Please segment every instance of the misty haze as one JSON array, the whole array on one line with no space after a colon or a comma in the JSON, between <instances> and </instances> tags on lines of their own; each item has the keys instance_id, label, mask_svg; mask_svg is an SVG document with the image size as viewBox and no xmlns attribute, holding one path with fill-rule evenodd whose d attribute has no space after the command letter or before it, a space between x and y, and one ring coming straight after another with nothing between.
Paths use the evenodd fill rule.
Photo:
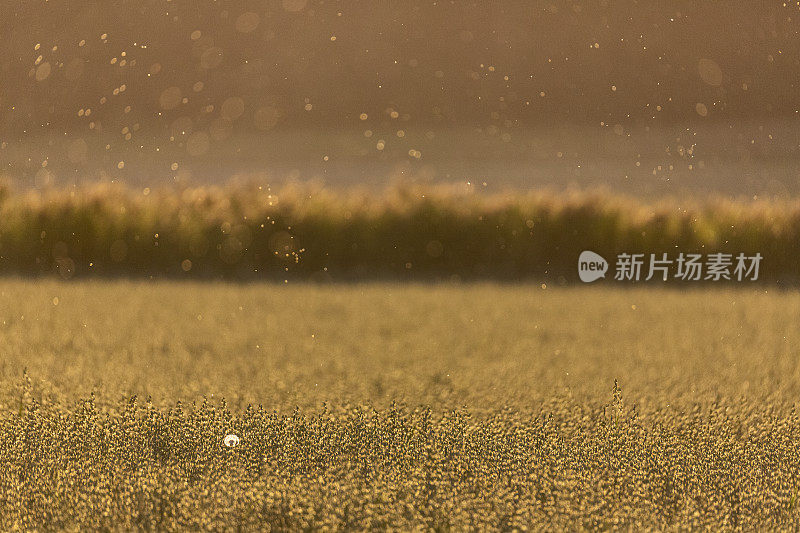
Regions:
<instances>
[{"instance_id":1,"label":"misty haze","mask_svg":"<svg viewBox=\"0 0 800 533\"><path fill-rule=\"evenodd\" d=\"M269 184L314 180L332 187L359 185L380 189L391 183L461 183L487 190L602 186L636 195L713 193L739 197L785 197L800 192L800 131L797 127L800 69L797 7L739 2L469 2L321 2L301 0L190 2L165 1L23 2L0 21L5 46L0 62L0 175L22 187L66 186L95 181L121 181L136 186L219 183L238 177Z\"/></svg>"}]
</instances>

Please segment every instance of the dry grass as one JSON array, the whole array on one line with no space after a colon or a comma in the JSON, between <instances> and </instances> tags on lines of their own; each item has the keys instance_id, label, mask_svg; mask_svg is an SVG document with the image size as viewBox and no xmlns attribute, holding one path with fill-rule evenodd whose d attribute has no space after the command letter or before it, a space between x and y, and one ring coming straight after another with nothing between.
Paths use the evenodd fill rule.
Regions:
<instances>
[{"instance_id":1,"label":"dry grass","mask_svg":"<svg viewBox=\"0 0 800 533\"><path fill-rule=\"evenodd\" d=\"M793 293L715 290L690 291L541 289L537 286L352 285L310 286L101 282L60 284L5 281L0 286L0 341L4 347L0 388L0 527L4 529L320 529L562 529L633 528L790 529L800 526L796 506L800 484L799 421L794 405L800 388L798 362L800 297ZM224 448L221 439L231 431L242 437L238 448Z\"/></svg>"}]
</instances>

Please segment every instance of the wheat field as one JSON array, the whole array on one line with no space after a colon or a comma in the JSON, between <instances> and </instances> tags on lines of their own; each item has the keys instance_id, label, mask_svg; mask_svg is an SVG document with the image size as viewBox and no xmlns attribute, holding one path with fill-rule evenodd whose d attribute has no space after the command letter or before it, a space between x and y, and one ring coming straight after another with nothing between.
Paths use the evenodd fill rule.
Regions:
<instances>
[{"instance_id":1,"label":"wheat field","mask_svg":"<svg viewBox=\"0 0 800 533\"><path fill-rule=\"evenodd\" d=\"M1 529L292 530L304 529L481 530L644 528L785 529L800 526L796 505L800 483L800 421L794 405L800 388L798 363L800 296L792 292L703 288L692 291L487 284L369 284L333 285L102 281L56 282L5 279L0 284L0 465L0 525ZM238 435L240 444L230 449L222 443L228 433Z\"/></svg>"}]
</instances>

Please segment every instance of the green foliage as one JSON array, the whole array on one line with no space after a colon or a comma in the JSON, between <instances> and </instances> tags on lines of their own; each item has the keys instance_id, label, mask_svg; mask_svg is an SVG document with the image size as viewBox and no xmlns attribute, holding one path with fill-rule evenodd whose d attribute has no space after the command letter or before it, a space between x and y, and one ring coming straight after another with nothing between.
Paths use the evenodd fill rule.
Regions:
<instances>
[{"instance_id":1,"label":"green foliage","mask_svg":"<svg viewBox=\"0 0 800 533\"><path fill-rule=\"evenodd\" d=\"M761 281L793 284L798 280L795 266L800 258L800 202L777 203L713 201L692 205L664 202L652 205L603 193L566 193L542 192L487 196L452 187L398 188L377 195L360 192L338 193L313 187L288 186L275 192L255 185L239 184L224 187L153 191L146 195L120 186L99 185L76 189L0 195L0 273L25 275L56 274L65 278L96 275L150 277L325 280L338 279L471 279L575 281L577 256L586 248L612 259L620 252L642 253L715 252L762 254Z\"/></svg>"}]
</instances>

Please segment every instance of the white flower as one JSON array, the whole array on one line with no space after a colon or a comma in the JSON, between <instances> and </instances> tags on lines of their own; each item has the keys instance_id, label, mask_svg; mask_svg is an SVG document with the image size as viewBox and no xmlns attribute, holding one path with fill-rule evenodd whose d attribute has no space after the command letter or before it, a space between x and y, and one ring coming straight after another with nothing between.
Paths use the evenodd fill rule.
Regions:
<instances>
[{"instance_id":1,"label":"white flower","mask_svg":"<svg viewBox=\"0 0 800 533\"><path fill-rule=\"evenodd\" d=\"M232 448L238 446L240 442L240 438L237 435L233 434L228 434L223 440L224 445L227 447Z\"/></svg>"}]
</instances>

